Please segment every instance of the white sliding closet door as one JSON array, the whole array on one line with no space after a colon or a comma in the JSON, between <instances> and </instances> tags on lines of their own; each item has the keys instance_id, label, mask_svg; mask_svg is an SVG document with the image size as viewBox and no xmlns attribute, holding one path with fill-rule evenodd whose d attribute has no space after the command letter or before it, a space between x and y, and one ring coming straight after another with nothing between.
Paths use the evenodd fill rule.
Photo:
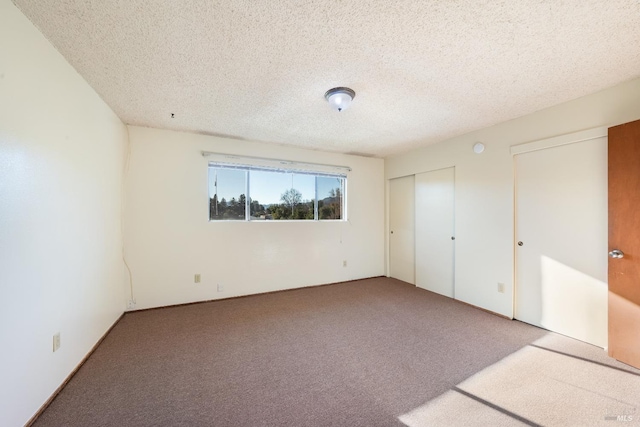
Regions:
<instances>
[{"instance_id":1,"label":"white sliding closet door","mask_svg":"<svg viewBox=\"0 0 640 427\"><path fill-rule=\"evenodd\" d=\"M515 155L516 179L516 293L515 318L601 347L607 346L607 140L603 137Z\"/></svg>"},{"instance_id":2,"label":"white sliding closet door","mask_svg":"<svg viewBox=\"0 0 640 427\"><path fill-rule=\"evenodd\" d=\"M415 175L415 217L416 239L415 247L416 259L416 286L450 297L454 298L454 193L455 189L454 180L454 167Z\"/></svg>"},{"instance_id":3,"label":"white sliding closet door","mask_svg":"<svg viewBox=\"0 0 640 427\"><path fill-rule=\"evenodd\" d=\"M415 278L414 273L415 267L414 260L415 256L414 247L414 176L410 176L390 180L389 185L389 222L390 226L389 245L389 276L415 285Z\"/></svg>"}]
</instances>

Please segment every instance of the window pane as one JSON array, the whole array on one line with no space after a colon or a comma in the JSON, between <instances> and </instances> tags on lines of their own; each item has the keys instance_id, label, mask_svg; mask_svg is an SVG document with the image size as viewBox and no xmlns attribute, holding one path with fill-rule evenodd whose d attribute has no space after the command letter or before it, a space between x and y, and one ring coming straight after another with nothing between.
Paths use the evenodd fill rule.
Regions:
<instances>
[{"instance_id":1,"label":"window pane","mask_svg":"<svg viewBox=\"0 0 640 427\"><path fill-rule=\"evenodd\" d=\"M245 205L246 177L246 171L242 170L210 167L209 172L210 220L245 220L246 204Z\"/></svg>"},{"instance_id":2,"label":"window pane","mask_svg":"<svg viewBox=\"0 0 640 427\"><path fill-rule=\"evenodd\" d=\"M251 219L296 220L314 220L315 176L311 175L284 172L256 171L251 170L250 175L251 209Z\"/></svg>"},{"instance_id":3,"label":"window pane","mask_svg":"<svg viewBox=\"0 0 640 427\"><path fill-rule=\"evenodd\" d=\"M251 213L252 219L288 219L288 213L283 211L280 207L282 194L291 188L292 180L292 173L261 171L251 170L249 173L250 179L251 205Z\"/></svg>"},{"instance_id":4,"label":"window pane","mask_svg":"<svg viewBox=\"0 0 640 427\"><path fill-rule=\"evenodd\" d=\"M318 219L343 219L344 178L332 177L317 177L318 203Z\"/></svg>"},{"instance_id":5,"label":"window pane","mask_svg":"<svg viewBox=\"0 0 640 427\"><path fill-rule=\"evenodd\" d=\"M279 198L278 188L286 185L287 180L284 174L275 174L271 172L249 170L250 201L250 220L268 220L272 218L269 208L272 204L277 203Z\"/></svg>"},{"instance_id":6,"label":"window pane","mask_svg":"<svg viewBox=\"0 0 640 427\"><path fill-rule=\"evenodd\" d=\"M292 189L296 197L296 199L293 208L292 218L300 220L315 220L315 176L304 174L293 174L293 182ZM297 197L299 193L299 200Z\"/></svg>"}]
</instances>

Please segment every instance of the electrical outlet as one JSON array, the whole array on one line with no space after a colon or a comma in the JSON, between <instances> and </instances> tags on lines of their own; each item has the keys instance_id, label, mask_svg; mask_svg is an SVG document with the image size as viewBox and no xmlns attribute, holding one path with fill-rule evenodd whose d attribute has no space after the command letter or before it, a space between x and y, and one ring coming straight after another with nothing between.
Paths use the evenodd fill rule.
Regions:
<instances>
[{"instance_id":1,"label":"electrical outlet","mask_svg":"<svg viewBox=\"0 0 640 427\"><path fill-rule=\"evenodd\" d=\"M201 275L199 274L195 274L194 277L194 283L200 283L201 281Z\"/></svg>"},{"instance_id":2,"label":"electrical outlet","mask_svg":"<svg viewBox=\"0 0 640 427\"><path fill-rule=\"evenodd\" d=\"M136 303L135 299L133 299L128 301L127 306L128 309L135 309Z\"/></svg>"},{"instance_id":3,"label":"electrical outlet","mask_svg":"<svg viewBox=\"0 0 640 427\"><path fill-rule=\"evenodd\" d=\"M347 267L347 260L343 260L343 267Z\"/></svg>"},{"instance_id":4,"label":"electrical outlet","mask_svg":"<svg viewBox=\"0 0 640 427\"><path fill-rule=\"evenodd\" d=\"M223 292L224 290L224 286L222 284L218 284L217 287L217 291L219 292Z\"/></svg>"},{"instance_id":5,"label":"electrical outlet","mask_svg":"<svg viewBox=\"0 0 640 427\"><path fill-rule=\"evenodd\" d=\"M497 285L497 289L499 293L504 293L505 291L505 285L502 283L498 283Z\"/></svg>"},{"instance_id":6,"label":"electrical outlet","mask_svg":"<svg viewBox=\"0 0 640 427\"><path fill-rule=\"evenodd\" d=\"M59 332L53 335L53 352L55 352L59 349L61 344L60 339L60 334Z\"/></svg>"}]
</instances>

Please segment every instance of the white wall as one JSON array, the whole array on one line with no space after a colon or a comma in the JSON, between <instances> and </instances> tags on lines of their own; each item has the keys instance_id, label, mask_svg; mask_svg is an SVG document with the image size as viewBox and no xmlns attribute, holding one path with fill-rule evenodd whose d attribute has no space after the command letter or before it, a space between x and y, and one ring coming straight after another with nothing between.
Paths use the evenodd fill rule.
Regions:
<instances>
[{"instance_id":1,"label":"white wall","mask_svg":"<svg viewBox=\"0 0 640 427\"><path fill-rule=\"evenodd\" d=\"M237 296L384 275L384 160L292 148L283 146L132 126L129 130L131 146L130 167L126 179L125 242L127 261L131 268L137 309ZM318 163L350 166L353 170L348 173L348 222L208 222L208 159L201 155L201 150ZM201 274L202 283L194 284L195 273ZM217 283L224 286L224 292L217 292ZM342 260L347 260L347 267L342 266Z\"/></svg>"},{"instance_id":2,"label":"white wall","mask_svg":"<svg viewBox=\"0 0 640 427\"><path fill-rule=\"evenodd\" d=\"M513 120L400 155L385 159L385 174L388 179L451 166L456 166L455 189L455 226L456 230L455 287L456 298L471 304L511 317L513 313L513 283L514 261L513 231L514 227L514 184L513 159L510 153L510 146L575 132L601 126L609 126L635 120L640 118L640 78L597 93ZM485 143L487 149L480 155L473 154L472 145L479 141ZM507 284L504 295L497 292L497 282Z\"/></svg>"},{"instance_id":3,"label":"white wall","mask_svg":"<svg viewBox=\"0 0 640 427\"><path fill-rule=\"evenodd\" d=\"M123 273L121 258L121 182L126 128L92 89L9 0L0 0L0 344L0 426L22 426L50 396L124 310ZM61 332L61 349L52 353L52 338L55 332Z\"/></svg>"}]
</instances>

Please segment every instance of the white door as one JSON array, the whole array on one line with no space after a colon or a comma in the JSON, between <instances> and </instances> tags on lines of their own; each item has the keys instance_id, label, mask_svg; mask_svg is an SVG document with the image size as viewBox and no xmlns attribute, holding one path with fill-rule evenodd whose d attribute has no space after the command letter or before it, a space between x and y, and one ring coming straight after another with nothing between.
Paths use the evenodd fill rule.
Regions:
<instances>
[{"instance_id":1,"label":"white door","mask_svg":"<svg viewBox=\"0 0 640 427\"><path fill-rule=\"evenodd\" d=\"M415 284L414 277L415 266L414 259L414 176L409 176L390 180L389 187L389 222L390 226L389 245L389 275L394 278L413 284Z\"/></svg>"},{"instance_id":2,"label":"white door","mask_svg":"<svg viewBox=\"0 0 640 427\"><path fill-rule=\"evenodd\" d=\"M415 244L416 274L416 286L453 298L454 292L454 167L415 175L415 218L416 240Z\"/></svg>"},{"instance_id":3,"label":"white door","mask_svg":"<svg viewBox=\"0 0 640 427\"><path fill-rule=\"evenodd\" d=\"M599 138L591 140L515 155L516 181L516 293L515 318L601 347L607 346L607 138Z\"/></svg>"}]
</instances>

